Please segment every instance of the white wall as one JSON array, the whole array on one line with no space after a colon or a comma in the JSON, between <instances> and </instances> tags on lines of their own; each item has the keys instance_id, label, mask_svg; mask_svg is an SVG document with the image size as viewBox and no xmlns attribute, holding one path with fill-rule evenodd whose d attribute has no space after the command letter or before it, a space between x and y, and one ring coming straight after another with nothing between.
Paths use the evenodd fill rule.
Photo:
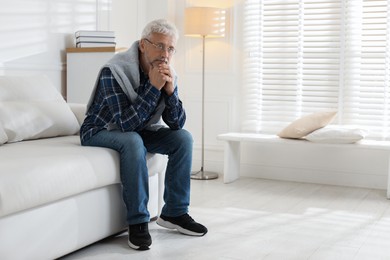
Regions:
<instances>
[{"instance_id":1,"label":"white wall","mask_svg":"<svg viewBox=\"0 0 390 260\"><path fill-rule=\"evenodd\" d=\"M141 32L141 26L145 23L144 19L145 7L144 1L132 0L116 0L112 2L111 28L110 29L115 31L117 44L118 47L129 47L133 41L137 40Z\"/></svg>"},{"instance_id":2,"label":"white wall","mask_svg":"<svg viewBox=\"0 0 390 260\"><path fill-rule=\"evenodd\" d=\"M109 1L101 0L77 1L79 0L38 0L34 1L14 0L12 1L0 0L0 75L10 74L43 73L48 75L60 91L65 95L66 63L66 56L65 49L68 47L74 47L74 31L81 29L86 29L90 30L99 29L108 29L110 25L110 5Z\"/></svg>"}]
</instances>

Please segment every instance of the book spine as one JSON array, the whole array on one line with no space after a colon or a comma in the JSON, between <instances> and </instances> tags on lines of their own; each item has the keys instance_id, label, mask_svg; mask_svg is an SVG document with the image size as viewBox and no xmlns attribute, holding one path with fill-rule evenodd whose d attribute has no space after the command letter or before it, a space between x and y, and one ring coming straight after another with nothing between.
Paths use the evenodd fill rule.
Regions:
<instances>
[{"instance_id":1,"label":"book spine","mask_svg":"<svg viewBox=\"0 0 390 260\"><path fill-rule=\"evenodd\" d=\"M115 37L100 37L80 36L76 38L76 43L79 42L105 42L114 43L115 41Z\"/></svg>"},{"instance_id":2,"label":"book spine","mask_svg":"<svg viewBox=\"0 0 390 260\"><path fill-rule=\"evenodd\" d=\"M102 37L114 37L115 35L114 31L76 31L75 33L75 37L85 36Z\"/></svg>"},{"instance_id":3,"label":"book spine","mask_svg":"<svg viewBox=\"0 0 390 260\"><path fill-rule=\"evenodd\" d=\"M76 47L78 48L89 47L115 47L116 45L116 43L104 43L88 42L78 42L80 43L76 43Z\"/></svg>"}]
</instances>

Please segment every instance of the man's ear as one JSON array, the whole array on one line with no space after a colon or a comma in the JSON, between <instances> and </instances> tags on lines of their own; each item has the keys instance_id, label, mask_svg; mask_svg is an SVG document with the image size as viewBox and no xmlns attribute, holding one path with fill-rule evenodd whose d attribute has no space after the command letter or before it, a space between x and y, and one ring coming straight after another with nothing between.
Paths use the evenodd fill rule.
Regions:
<instances>
[{"instance_id":1,"label":"man's ear","mask_svg":"<svg viewBox=\"0 0 390 260\"><path fill-rule=\"evenodd\" d=\"M139 42L139 48L142 53L146 52L145 51L145 40L143 39L142 38Z\"/></svg>"}]
</instances>

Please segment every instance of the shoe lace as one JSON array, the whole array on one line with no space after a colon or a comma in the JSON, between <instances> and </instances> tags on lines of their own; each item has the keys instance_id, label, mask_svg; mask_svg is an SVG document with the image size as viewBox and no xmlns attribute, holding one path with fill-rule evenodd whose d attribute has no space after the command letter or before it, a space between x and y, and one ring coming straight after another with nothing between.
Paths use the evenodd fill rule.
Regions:
<instances>
[{"instance_id":1,"label":"shoe lace","mask_svg":"<svg viewBox=\"0 0 390 260\"><path fill-rule=\"evenodd\" d=\"M143 223L142 224L141 223L139 227L140 231L148 231L148 223Z\"/></svg>"},{"instance_id":2,"label":"shoe lace","mask_svg":"<svg viewBox=\"0 0 390 260\"><path fill-rule=\"evenodd\" d=\"M148 223L139 223L141 224L137 224L135 225L129 226L129 230L132 230L132 232L148 232Z\"/></svg>"},{"instance_id":3,"label":"shoe lace","mask_svg":"<svg viewBox=\"0 0 390 260\"><path fill-rule=\"evenodd\" d=\"M190 222L194 222L194 219L187 213L181 216L183 222L188 222L186 223Z\"/></svg>"}]
</instances>

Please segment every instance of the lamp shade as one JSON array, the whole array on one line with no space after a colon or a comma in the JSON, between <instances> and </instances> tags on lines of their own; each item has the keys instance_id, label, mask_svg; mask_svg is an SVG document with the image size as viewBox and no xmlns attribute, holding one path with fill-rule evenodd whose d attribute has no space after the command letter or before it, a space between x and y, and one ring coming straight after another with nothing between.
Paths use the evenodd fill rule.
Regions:
<instances>
[{"instance_id":1,"label":"lamp shade","mask_svg":"<svg viewBox=\"0 0 390 260\"><path fill-rule=\"evenodd\" d=\"M185 35L190 36L216 37L224 37L225 29L225 11L224 9L209 7L190 7L185 10Z\"/></svg>"}]
</instances>

